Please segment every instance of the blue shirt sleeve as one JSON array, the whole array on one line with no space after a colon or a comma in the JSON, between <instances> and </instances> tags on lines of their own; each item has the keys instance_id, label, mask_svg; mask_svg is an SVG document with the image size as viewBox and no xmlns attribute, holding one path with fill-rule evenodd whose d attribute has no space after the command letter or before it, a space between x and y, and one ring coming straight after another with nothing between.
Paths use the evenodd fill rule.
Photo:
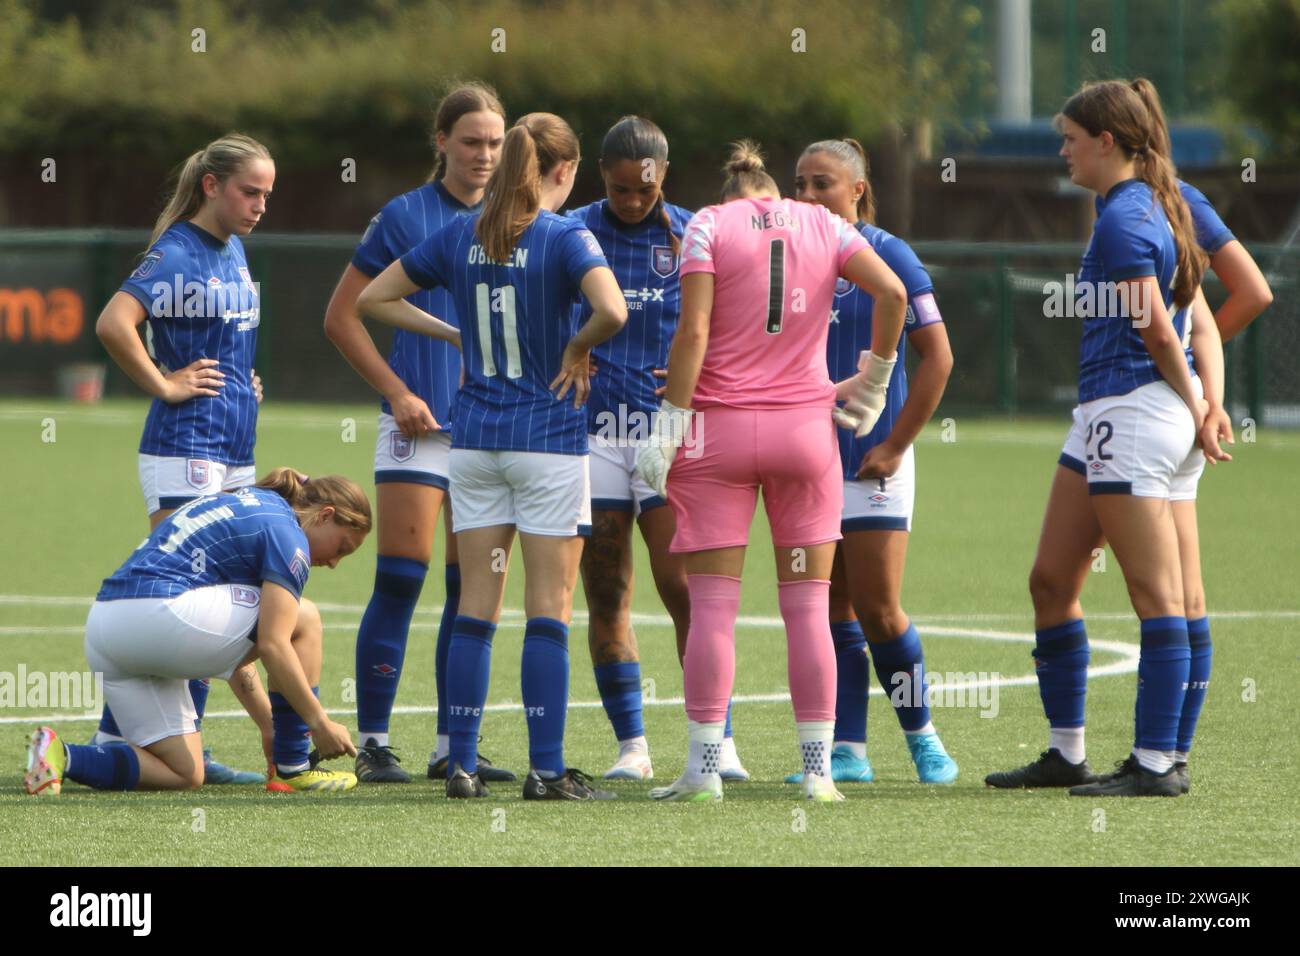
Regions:
<instances>
[{"instance_id":1,"label":"blue shirt sleeve","mask_svg":"<svg viewBox=\"0 0 1300 956\"><path fill-rule=\"evenodd\" d=\"M593 268L604 266L609 267L598 241L587 228L576 224L561 238L561 251L563 266L573 288L575 295L580 294L581 279Z\"/></svg>"},{"instance_id":2,"label":"blue shirt sleeve","mask_svg":"<svg viewBox=\"0 0 1300 956\"><path fill-rule=\"evenodd\" d=\"M1120 281L1137 277L1158 275L1157 257L1160 249L1149 233L1154 226L1151 219L1140 221L1120 207L1108 207L1096 223L1096 246L1107 281Z\"/></svg>"},{"instance_id":3,"label":"blue shirt sleeve","mask_svg":"<svg viewBox=\"0 0 1300 956\"><path fill-rule=\"evenodd\" d=\"M376 277L400 255L414 244L404 233L402 217L391 201L370 221L355 251L351 261L354 267L370 278Z\"/></svg>"},{"instance_id":4,"label":"blue shirt sleeve","mask_svg":"<svg viewBox=\"0 0 1300 956\"><path fill-rule=\"evenodd\" d=\"M422 288L427 289L443 286L450 286L450 272L446 269L445 242L450 230L456 228L456 223L440 229L406 252L401 257L401 263L409 278Z\"/></svg>"},{"instance_id":5,"label":"blue shirt sleeve","mask_svg":"<svg viewBox=\"0 0 1300 956\"><path fill-rule=\"evenodd\" d=\"M186 249L177 241L164 237L149 250L128 278L121 285L120 290L130 295L140 303L148 316L154 317L154 305L161 295L169 304L172 300L175 275L180 274L182 289L186 280L193 272L192 258Z\"/></svg>"},{"instance_id":6,"label":"blue shirt sleeve","mask_svg":"<svg viewBox=\"0 0 1300 956\"><path fill-rule=\"evenodd\" d=\"M290 591L296 598L300 598L308 577L310 568L309 548L306 537L299 527L291 521L269 521L264 525L260 542L261 579L278 584Z\"/></svg>"},{"instance_id":7,"label":"blue shirt sleeve","mask_svg":"<svg viewBox=\"0 0 1300 956\"><path fill-rule=\"evenodd\" d=\"M1220 217L1212 205L1202 192L1193 186L1180 181L1180 190L1189 207L1195 229L1197 243L1208 255L1213 255L1228 243L1234 241L1235 237Z\"/></svg>"}]
</instances>

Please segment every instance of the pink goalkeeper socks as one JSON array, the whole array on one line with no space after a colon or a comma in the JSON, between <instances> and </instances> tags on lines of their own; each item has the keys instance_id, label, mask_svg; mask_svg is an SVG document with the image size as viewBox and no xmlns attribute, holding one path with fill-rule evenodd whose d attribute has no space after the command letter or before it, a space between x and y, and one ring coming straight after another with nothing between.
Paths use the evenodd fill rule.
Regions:
<instances>
[{"instance_id":1,"label":"pink goalkeeper socks","mask_svg":"<svg viewBox=\"0 0 1300 956\"><path fill-rule=\"evenodd\" d=\"M687 716L695 722L710 724L724 721L735 675L734 630L740 596L741 582L739 578L719 575L691 574L688 578L691 612L684 667L684 686Z\"/></svg>"},{"instance_id":2,"label":"pink goalkeeper socks","mask_svg":"<svg viewBox=\"0 0 1300 956\"><path fill-rule=\"evenodd\" d=\"M779 583L779 607L786 627L788 646L788 674L795 717L797 722L820 721L834 721L836 698L836 663L833 639L829 623L829 580L804 580Z\"/></svg>"}]
</instances>

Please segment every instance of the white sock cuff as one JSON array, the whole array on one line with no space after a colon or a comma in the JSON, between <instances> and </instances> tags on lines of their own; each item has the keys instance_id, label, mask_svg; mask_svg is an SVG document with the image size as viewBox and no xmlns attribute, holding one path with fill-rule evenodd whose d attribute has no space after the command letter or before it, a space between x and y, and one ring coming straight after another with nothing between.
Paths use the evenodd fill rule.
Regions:
<instances>
[{"instance_id":1,"label":"white sock cuff","mask_svg":"<svg viewBox=\"0 0 1300 956\"><path fill-rule=\"evenodd\" d=\"M721 744L724 738L725 720L714 723L706 723L688 720L688 740L708 744Z\"/></svg>"},{"instance_id":2,"label":"white sock cuff","mask_svg":"<svg viewBox=\"0 0 1300 956\"><path fill-rule=\"evenodd\" d=\"M804 743L825 740L829 741L833 737L835 722L831 721L805 721L796 723L799 742Z\"/></svg>"}]
</instances>

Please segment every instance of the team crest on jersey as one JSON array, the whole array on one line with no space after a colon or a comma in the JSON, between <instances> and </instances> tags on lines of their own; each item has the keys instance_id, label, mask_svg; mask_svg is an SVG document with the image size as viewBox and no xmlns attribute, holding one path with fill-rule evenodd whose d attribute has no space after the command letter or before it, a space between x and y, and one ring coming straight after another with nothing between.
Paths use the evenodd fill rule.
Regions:
<instances>
[{"instance_id":1,"label":"team crest on jersey","mask_svg":"<svg viewBox=\"0 0 1300 956\"><path fill-rule=\"evenodd\" d=\"M382 213L378 213L369 222L360 241L362 245L369 241L375 229L378 225L381 219Z\"/></svg>"},{"instance_id":2,"label":"team crest on jersey","mask_svg":"<svg viewBox=\"0 0 1300 956\"><path fill-rule=\"evenodd\" d=\"M211 462L204 460L188 459L187 464L187 481L193 487L200 490L204 489L209 485L211 478Z\"/></svg>"},{"instance_id":3,"label":"team crest on jersey","mask_svg":"<svg viewBox=\"0 0 1300 956\"><path fill-rule=\"evenodd\" d=\"M233 585L231 589L231 599L233 604L251 608L257 608L260 600L260 594L256 588L236 585Z\"/></svg>"},{"instance_id":4,"label":"team crest on jersey","mask_svg":"<svg viewBox=\"0 0 1300 956\"><path fill-rule=\"evenodd\" d=\"M584 242L589 252L593 255L603 257L603 251L592 233L584 229L581 232Z\"/></svg>"},{"instance_id":5,"label":"team crest on jersey","mask_svg":"<svg viewBox=\"0 0 1300 956\"><path fill-rule=\"evenodd\" d=\"M146 279L154 270L163 257L162 252L151 251L144 258L132 274L130 278L137 279Z\"/></svg>"},{"instance_id":6,"label":"team crest on jersey","mask_svg":"<svg viewBox=\"0 0 1300 956\"><path fill-rule=\"evenodd\" d=\"M242 266L238 268L238 272L246 285L255 295L257 292L257 287L251 278L250 272L247 267Z\"/></svg>"},{"instance_id":7,"label":"team crest on jersey","mask_svg":"<svg viewBox=\"0 0 1300 956\"><path fill-rule=\"evenodd\" d=\"M290 572L300 588L304 586L308 576L310 564L310 560L304 552L300 549L295 549L295 552L290 562L289 567Z\"/></svg>"},{"instance_id":8,"label":"team crest on jersey","mask_svg":"<svg viewBox=\"0 0 1300 956\"><path fill-rule=\"evenodd\" d=\"M834 290L834 294L840 296L845 294L850 291L852 284L850 281L842 277L836 279Z\"/></svg>"},{"instance_id":9,"label":"team crest on jersey","mask_svg":"<svg viewBox=\"0 0 1300 956\"><path fill-rule=\"evenodd\" d=\"M398 462L404 462L410 459L415 453L416 440L396 431L391 436L391 457Z\"/></svg>"},{"instance_id":10,"label":"team crest on jersey","mask_svg":"<svg viewBox=\"0 0 1300 956\"><path fill-rule=\"evenodd\" d=\"M668 278L678 269L678 258L671 246L653 246L651 261L652 268L656 275L662 278Z\"/></svg>"}]
</instances>

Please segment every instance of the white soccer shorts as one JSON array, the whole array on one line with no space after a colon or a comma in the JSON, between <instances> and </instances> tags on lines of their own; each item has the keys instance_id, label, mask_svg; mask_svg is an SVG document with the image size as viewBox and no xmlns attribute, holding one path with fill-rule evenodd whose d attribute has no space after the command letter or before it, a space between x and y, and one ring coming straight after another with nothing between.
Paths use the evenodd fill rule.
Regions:
<instances>
[{"instance_id":1,"label":"white soccer shorts","mask_svg":"<svg viewBox=\"0 0 1300 956\"><path fill-rule=\"evenodd\" d=\"M446 430L431 432L415 438L404 436L392 415L381 412L379 416L374 468L374 483L403 482L427 485L447 490L449 485L449 455L451 447L450 432Z\"/></svg>"},{"instance_id":2,"label":"white soccer shorts","mask_svg":"<svg viewBox=\"0 0 1300 956\"><path fill-rule=\"evenodd\" d=\"M898 471L891 477L880 479L845 480L843 490L844 500L841 521L841 533L866 530L911 530L915 493L915 472L914 449L909 446L900 463Z\"/></svg>"},{"instance_id":3,"label":"white soccer shorts","mask_svg":"<svg viewBox=\"0 0 1300 956\"><path fill-rule=\"evenodd\" d=\"M588 456L516 451L500 451L453 448L450 454L451 485L454 495L453 530L457 532L484 527L514 524L519 532L552 536L589 535L591 526L591 501Z\"/></svg>"},{"instance_id":4,"label":"white soccer shorts","mask_svg":"<svg viewBox=\"0 0 1300 956\"><path fill-rule=\"evenodd\" d=\"M86 623L85 654L93 672L102 673L105 698L126 741L144 747L165 738L194 732L196 716L188 686L189 679L228 678L255 646L253 640L259 612L260 586L224 584L198 588L172 598L142 598L94 602Z\"/></svg>"},{"instance_id":5,"label":"white soccer shorts","mask_svg":"<svg viewBox=\"0 0 1300 956\"><path fill-rule=\"evenodd\" d=\"M146 502L148 515L162 509L173 510L200 497L224 491L231 491L254 484L256 480L256 466L230 466L209 460L178 457L168 457L140 454L138 458L139 479Z\"/></svg>"}]
</instances>

